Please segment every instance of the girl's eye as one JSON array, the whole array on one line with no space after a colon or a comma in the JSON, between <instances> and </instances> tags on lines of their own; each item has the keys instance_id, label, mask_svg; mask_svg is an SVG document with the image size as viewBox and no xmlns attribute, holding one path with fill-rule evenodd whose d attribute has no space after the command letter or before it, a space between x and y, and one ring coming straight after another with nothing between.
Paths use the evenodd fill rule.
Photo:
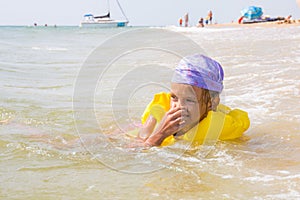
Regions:
<instances>
[{"instance_id":1,"label":"girl's eye","mask_svg":"<svg viewBox=\"0 0 300 200\"><path fill-rule=\"evenodd\" d=\"M186 99L186 102L189 103L196 103L196 100L192 99Z\"/></svg>"},{"instance_id":2,"label":"girl's eye","mask_svg":"<svg viewBox=\"0 0 300 200\"><path fill-rule=\"evenodd\" d=\"M174 101L178 101L178 99L175 95L171 95L171 100Z\"/></svg>"}]
</instances>

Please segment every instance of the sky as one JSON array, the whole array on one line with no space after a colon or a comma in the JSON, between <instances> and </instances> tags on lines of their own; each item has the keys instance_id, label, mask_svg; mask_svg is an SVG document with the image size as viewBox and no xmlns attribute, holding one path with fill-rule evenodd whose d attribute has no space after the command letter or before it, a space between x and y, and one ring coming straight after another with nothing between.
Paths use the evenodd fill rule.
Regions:
<instances>
[{"instance_id":1,"label":"sky","mask_svg":"<svg viewBox=\"0 0 300 200\"><path fill-rule=\"evenodd\" d=\"M119 1L129 20L131 26L160 26L177 25L178 19L188 12L190 19L190 24L195 26L200 17L206 17L208 11L213 10L213 23L226 23L237 20L240 16L240 11L244 8L253 5L262 7L265 14L274 17L281 16L285 17L291 14L294 19L300 19L300 0L211 0L119 0ZM84 14L91 13L95 15L104 14L107 10L107 0L18 0L0 0L0 25L32 25L35 23L42 25L46 24L51 25L78 25L82 19ZM117 5L115 0L110 0L110 5L111 17L115 19L124 19Z\"/></svg>"}]
</instances>

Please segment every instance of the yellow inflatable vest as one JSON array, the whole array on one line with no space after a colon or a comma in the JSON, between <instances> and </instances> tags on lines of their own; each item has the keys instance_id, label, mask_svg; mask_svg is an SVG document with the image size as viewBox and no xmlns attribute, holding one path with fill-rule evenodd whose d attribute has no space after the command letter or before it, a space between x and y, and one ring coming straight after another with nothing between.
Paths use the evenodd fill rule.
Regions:
<instances>
[{"instance_id":1,"label":"yellow inflatable vest","mask_svg":"<svg viewBox=\"0 0 300 200\"><path fill-rule=\"evenodd\" d=\"M207 117L203 119L200 123L182 136L180 138L188 141L195 145L204 144L209 145L211 141L212 143L219 139L220 140L229 140L241 137L244 132L249 128L250 122L247 112L237 109L232 110L228 107L221 104L217 107L217 111L209 111ZM170 108L170 100L171 98L169 93L163 93L163 92L155 95L153 100L149 103L144 112L141 119L143 125L151 114L157 121L157 125L159 123L164 115ZM173 144L176 140L173 135L166 138L161 145L164 146Z\"/></svg>"}]
</instances>

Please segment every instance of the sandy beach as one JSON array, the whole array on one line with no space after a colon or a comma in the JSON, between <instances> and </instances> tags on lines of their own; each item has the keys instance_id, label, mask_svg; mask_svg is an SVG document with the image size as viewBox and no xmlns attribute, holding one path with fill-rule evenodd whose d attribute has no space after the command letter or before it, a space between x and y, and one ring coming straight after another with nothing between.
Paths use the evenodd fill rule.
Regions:
<instances>
[{"instance_id":1,"label":"sandy beach","mask_svg":"<svg viewBox=\"0 0 300 200\"><path fill-rule=\"evenodd\" d=\"M273 27L284 27L299 26L300 24L300 19L297 19L293 20L283 20L268 22L251 23L241 24L243 23L239 24L238 22L227 23L217 24L206 25L205 27L221 28L232 27L245 27L249 28L252 27L264 27L268 28L268 27L272 28Z\"/></svg>"}]
</instances>

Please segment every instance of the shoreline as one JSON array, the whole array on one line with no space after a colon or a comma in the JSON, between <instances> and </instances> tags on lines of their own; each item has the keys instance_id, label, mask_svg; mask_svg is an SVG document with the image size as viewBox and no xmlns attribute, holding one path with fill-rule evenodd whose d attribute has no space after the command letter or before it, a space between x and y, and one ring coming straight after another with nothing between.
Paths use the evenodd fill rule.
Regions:
<instances>
[{"instance_id":1,"label":"shoreline","mask_svg":"<svg viewBox=\"0 0 300 200\"><path fill-rule=\"evenodd\" d=\"M134 26L130 25L122 28L137 28L146 27L144 28L151 27L159 27L161 28L168 27L172 26L182 28L233 28L241 28L248 27L246 28L265 27L289 27L300 26L300 19L296 19L294 20L282 20L265 22L245 23L232 22L226 23L205 24L204 27L200 27L196 25L195 26L183 27L178 26L174 25L154 26ZM40 26L22 25L0 25L0 28L9 28L7 27L21 28L25 27L30 28L49 28L53 27L57 28L59 27L70 28L74 28L76 27L81 28L77 25L56 25Z\"/></svg>"}]
</instances>

